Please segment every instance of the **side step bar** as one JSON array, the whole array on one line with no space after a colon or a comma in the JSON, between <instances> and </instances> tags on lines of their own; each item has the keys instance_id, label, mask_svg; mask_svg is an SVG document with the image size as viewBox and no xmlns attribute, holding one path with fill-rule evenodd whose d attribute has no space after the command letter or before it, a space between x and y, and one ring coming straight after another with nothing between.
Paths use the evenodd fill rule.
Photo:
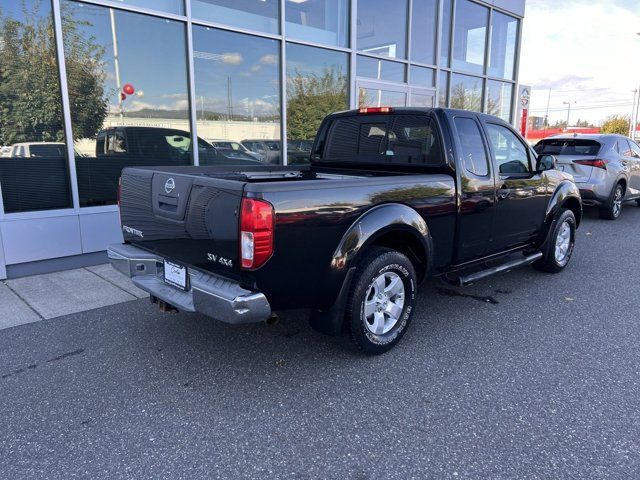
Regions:
<instances>
[{"instance_id":1,"label":"side step bar","mask_svg":"<svg viewBox=\"0 0 640 480\"><path fill-rule=\"evenodd\" d=\"M459 286L465 286L489 276L515 268L524 265L530 264L538 260L543 257L543 252L538 252L536 253L521 259L513 260L491 268L467 275L458 277L457 282Z\"/></svg>"}]
</instances>

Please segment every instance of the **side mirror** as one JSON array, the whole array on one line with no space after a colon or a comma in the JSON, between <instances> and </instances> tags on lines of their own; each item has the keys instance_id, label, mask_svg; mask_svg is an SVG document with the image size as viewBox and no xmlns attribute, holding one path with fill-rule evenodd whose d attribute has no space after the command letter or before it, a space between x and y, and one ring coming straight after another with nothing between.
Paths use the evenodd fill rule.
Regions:
<instances>
[{"instance_id":1,"label":"side mirror","mask_svg":"<svg viewBox=\"0 0 640 480\"><path fill-rule=\"evenodd\" d=\"M537 171L540 172L556 169L556 158L552 155L545 154L539 156L537 160Z\"/></svg>"}]
</instances>

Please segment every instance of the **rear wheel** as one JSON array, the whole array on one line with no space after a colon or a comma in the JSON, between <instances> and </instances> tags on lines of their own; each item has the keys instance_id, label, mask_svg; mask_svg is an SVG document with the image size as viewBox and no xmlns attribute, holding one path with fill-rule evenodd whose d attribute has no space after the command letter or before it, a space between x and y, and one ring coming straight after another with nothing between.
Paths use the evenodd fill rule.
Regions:
<instances>
[{"instance_id":1,"label":"rear wheel","mask_svg":"<svg viewBox=\"0 0 640 480\"><path fill-rule=\"evenodd\" d=\"M599 211L601 219L616 220L620 215L622 211L622 207L624 198L624 188L622 184L618 183L615 187L607 204L601 207Z\"/></svg>"},{"instance_id":2,"label":"rear wheel","mask_svg":"<svg viewBox=\"0 0 640 480\"><path fill-rule=\"evenodd\" d=\"M363 353L378 354L386 352L399 342L409 326L413 313L417 282L414 268L410 260L405 255L387 248L377 247L372 249L360 263L351 290L346 311L347 318L351 331L352 339Z\"/></svg>"},{"instance_id":3,"label":"rear wheel","mask_svg":"<svg viewBox=\"0 0 640 480\"><path fill-rule=\"evenodd\" d=\"M575 243L576 221L575 217L572 211L564 208L559 214L557 218L552 225L546 244L543 251L543 258L537 261L533 264L534 268L543 271L553 273L557 273L563 270L568 263L572 255Z\"/></svg>"}]
</instances>

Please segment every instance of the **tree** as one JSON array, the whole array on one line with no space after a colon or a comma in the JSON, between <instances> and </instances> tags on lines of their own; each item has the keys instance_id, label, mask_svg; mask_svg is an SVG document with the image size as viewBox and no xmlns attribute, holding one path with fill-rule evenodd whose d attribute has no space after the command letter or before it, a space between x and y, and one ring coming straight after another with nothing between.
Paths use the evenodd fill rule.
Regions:
<instances>
[{"instance_id":1,"label":"tree","mask_svg":"<svg viewBox=\"0 0 640 480\"><path fill-rule=\"evenodd\" d=\"M601 126L601 133L618 134L627 135L629 131L629 117L621 115L611 115L605 119Z\"/></svg>"},{"instance_id":2,"label":"tree","mask_svg":"<svg viewBox=\"0 0 640 480\"><path fill-rule=\"evenodd\" d=\"M293 139L313 139L322 120L327 114L348 108L348 98L347 91L348 87L347 76L338 68L326 68L321 74L311 73L302 73L297 70L287 80L287 122L288 138Z\"/></svg>"},{"instance_id":3,"label":"tree","mask_svg":"<svg viewBox=\"0 0 640 480\"><path fill-rule=\"evenodd\" d=\"M22 7L22 21L12 18L0 11L0 144L9 144L30 141L61 141L65 140L56 47L52 15L43 15L40 2L34 2L30 10L24 1ZM69 91L72 98L71 112L73 133L76 138L95 134L101 127L107 113L107 103L103 96L104 78L96 67L100 61L101 52L90 42L80 43L78 35L71 35L72 42L65 41L65 49L69 52L67 60ZM63 29L66 35L75 32L78 27L76 21L66 16Z\"/></svg>"}]
</instances>

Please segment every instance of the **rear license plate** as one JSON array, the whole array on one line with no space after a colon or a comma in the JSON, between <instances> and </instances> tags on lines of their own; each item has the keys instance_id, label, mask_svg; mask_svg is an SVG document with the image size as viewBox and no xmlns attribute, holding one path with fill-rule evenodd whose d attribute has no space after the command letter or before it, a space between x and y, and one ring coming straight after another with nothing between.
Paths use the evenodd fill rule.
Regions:
<instances>
[{"instance_id":1,"label":"rear license plate","mask_svg":"<svg viewBox=\"0 0 640 480\"><path fill-rule=\"evenodd\" d=\"M183 266L164 260L164 280L166 283L181 289L186 290L187 288L187 268Z\"/></svg>"}]
</instances>

